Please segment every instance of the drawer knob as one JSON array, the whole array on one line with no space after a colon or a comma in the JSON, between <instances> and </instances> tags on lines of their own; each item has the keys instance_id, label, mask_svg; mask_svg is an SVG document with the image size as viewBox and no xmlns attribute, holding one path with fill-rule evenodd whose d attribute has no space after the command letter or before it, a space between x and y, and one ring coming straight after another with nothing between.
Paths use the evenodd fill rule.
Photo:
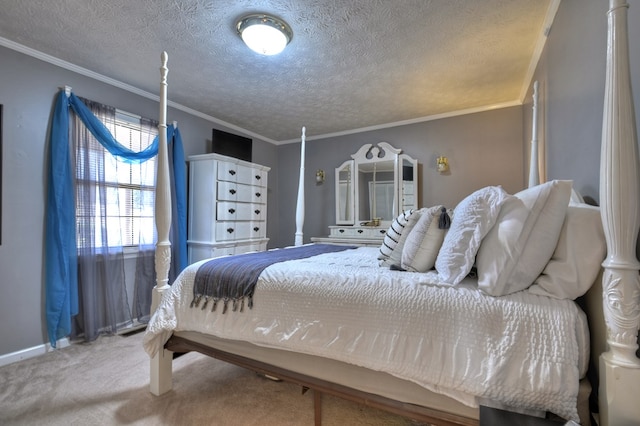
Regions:
<instances>
[{"instance_id":1,"label":"drawer knob","mask_svg":"<svg viewBox=\"0 0 640 426\"><path fill-rule=\"evenodd\" d=\"M229 172L233 177L236 173L236 171L234 170L229 170Z\"/></svg>"},{"instance_id":2,"label":"drawer knob","mask_svg":"<svg viewBox=\"0 0 640 426\"><path fill-rule=\"evenodd\" d=\"M256 180L261 180L261 176L259 175L255 175Z\"/></svg>"},{"instance_id":3,"label":"drawer knob","mask_svg":"<svg viewBox=\"0 0 640 426\"><path fill-rule=\"evenodd\" d=\"M260 214L260 210L257 209L255 210L254 211L255 214Z\"/></svg>"},{"instance_id":4,"label":"drawer knob","mask_svg":"<svg viewBox=\"0 0 640 426\"><path fill-rule=\"evenodd\" d=\"M255 192L256 197L261 197L261 193L257 192L256 194Z\"/></svg>"},{"instance_id":5,"label":"drawer knob","mask_svg":"<svg viewBox=\"0 0 640 426\"><path fill-rule=\"evenodd\" d=\"M337 232L344 233L345 232L344 229L339 229L339 231Z\"/></svg>"},{"instance_id":6,"label":"drawer knob","mask_svg":"<svg viewBox=\"0 0 640 426\"><path fill-rule=\"evenodd\" d=\"M365 232L361 229L357 230L357 232L361 234L361 233Z\"/></svg>"},{"instance_id":7,"label":"drawer knob","mask_svg":"<svg viewBox=\"0 0 640 426\"><path fill-rule=\"evenodd\" d=\"M235 209L231 208L230 209L229 207L228 212L232 214L235 213Z\"/></svg>"},{"instance_id":8,"label":"drawer knob","mask_svg":"<svg viewBox=\"0 0 640 426\"><path fill-rule=\"evenodd\" d=\"M229 190L230 194L234 195L236 192L236 190L235 189L231 189Z\"/></svg>"},{"instance_id":9,"label":"drawer knob","mask_svg":"<svg viewBox=\"0 0 640 426\"><path fill-rule=\"evenodd\" d=\"M234 232L234 228L227 228L227 232L230 234Z\"/></svg>"},{"instance_id":10,"label":"drawer knob","mask_svg":"<svg viewBox=\"0 0 640 426\"><path fill-rule=\"evenodd\" d=\"M380 234L385 234L386 232L386 231L382 229L380 230L379 231Z\"/></svg>"},{"instance_id":11,"label":"drawer knob","mask_svg":"<svg viewBox=\"0 0 640 426\"><path fill-rule=\"evenodd\" d=\"M256 232L258 232L260 228L259 227L255 227L252 229Z\"/></svg>"}]
</instances>

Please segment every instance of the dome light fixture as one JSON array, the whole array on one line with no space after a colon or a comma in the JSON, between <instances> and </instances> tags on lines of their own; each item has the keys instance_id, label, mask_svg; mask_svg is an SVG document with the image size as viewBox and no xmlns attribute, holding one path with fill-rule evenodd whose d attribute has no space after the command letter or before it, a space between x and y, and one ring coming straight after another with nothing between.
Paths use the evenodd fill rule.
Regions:
<instances>
[{"instance_id":1,"label":"dome light fixture","mask_svg":"<svg viewBox=\"0 0 640 426\"><path fill-rule=\"evenodd\" d=\"M236 27L238 33L248 47L257 53L268 56L277 54L283 51L286 46L292 39L293 33L289 25L285 22L275 17L265 14L252 14L244 17L238 22Z\"/></svg>"}]
</instances>

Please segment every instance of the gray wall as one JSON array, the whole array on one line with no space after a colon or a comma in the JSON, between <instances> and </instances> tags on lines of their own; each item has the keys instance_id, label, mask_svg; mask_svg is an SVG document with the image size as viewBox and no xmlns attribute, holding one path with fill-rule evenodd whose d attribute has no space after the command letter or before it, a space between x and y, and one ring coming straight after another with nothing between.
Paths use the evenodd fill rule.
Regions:
<instances>
[{"instance_id":1,"label":"gray wall","mask_svg":"<svg viewBox=\"0 0 640 426\"><path fill-rule=\"evenodd\" d=\"M517 106L461 116L338 137L307 141L306 146L305 179L305 204L304 241L308 242L311 237L328 235L328 225L335 225L335 183L334 170L366 143L388 142L419 161L420 206L444 205L452 208L464 197L475 190L488 185L502 185L509 193L517 192L525 187L524 167L522 106ZM300 162L300 143L280 146L278 151L280 184L279 213L281 218L279 239L276 245L283 246L293 244L295 229L295 210L298 180L289 178L298 174ZM449 158L450 174L439 174L436 170L436 158L442 154ZM315 181L316 169L325 169L326 181L319 186Z\"/></svg>"},{"instance_id":2,"label":"gray wall","mask_svg":"<svg viewBox=\"0 0 640 426\"><path fill-rule=\"evenodd\" d=\"M581 193L599 200L599 173L606 58L608 1L562 0L535 76L540 81L545 99L544 112L545 131L543 136L546 141L548 179L573 179L575 188ZM638 114L640 110L640 46L637 42L640 38L640 1L630 0L628 14L632 83L636 108L636 122L640 122Z\"/></svg>"},{"instance_id":3,"label":"gray wall","mask_svg":"<svg viewBox=\"0 0 640 426\"><path fill-rule=\"evenodd\" d=\"M0 324L0 355L40 345L48 341L44 317L44 232L46 189L46 157L48 150L48 128L54 100L59 88L68 85L72 87L75 94L134 113L153 118L158 117L158 103L0 46L0 102L3 106L2 222L0 253L0 310L3 320ZM168 121L177 121L183 138L185 155L205 153L210 145L212 127L227 130L198 117L170 108L168 112ZM258 140L253 141L253 155L263 164L277 170L277 150L274 145ZM271 173L269 179L269 198L277 200L277 173ZM278 218L270 206L268 235L277 234ZM158 68L149 70L150 78L157 78ZM171 87L169 79L169 99L171 99Z\"/></svg>"}]
</instances>

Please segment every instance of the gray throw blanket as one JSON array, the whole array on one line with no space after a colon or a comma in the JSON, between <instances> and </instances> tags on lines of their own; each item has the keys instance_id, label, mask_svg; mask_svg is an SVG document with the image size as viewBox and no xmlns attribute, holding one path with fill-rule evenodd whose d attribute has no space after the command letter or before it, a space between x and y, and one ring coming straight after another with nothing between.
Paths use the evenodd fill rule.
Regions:
<instances>
[{"instance_id":1,"label":"gray throw blanket","mask_svg":"<svg viewBox=\"0 0 640 426\"><path fill-rule=\"evenodd\" d=\"M191 307L198 307L204 299L201 309L206 309L208 303L212 301L212 312L216 309L218 302L222 300L224 304L222 314L226 313L229 301L233 303L233 311L243 311L245 298L247 299L249 309L253 307L253 296L258 277L265 268L275 263L291 260L306 258L325 253L336 252L356 248L351 246L342 246L326 244L315 244L304 246L216 258L209 261L200 266L196 273L194 285L194 297L191 303Z\"/></svg>"}]
</instances>

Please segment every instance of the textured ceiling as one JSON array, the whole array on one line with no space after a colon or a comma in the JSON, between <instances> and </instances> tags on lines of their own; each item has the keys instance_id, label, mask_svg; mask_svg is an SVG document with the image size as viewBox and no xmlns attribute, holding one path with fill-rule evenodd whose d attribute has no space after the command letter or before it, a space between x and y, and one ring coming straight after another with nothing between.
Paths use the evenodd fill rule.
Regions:
<instances>
[{"instance_id":1,"label":"textured ceiling","mask_svg":"<svg viewBox=\"0 0 640 426\"><path fill-rule=\"evenodd\" d=\"M3 0L0 9L0 37L5 45L26 47L153 94L158 94L160 52L169 52L169 101L274 143L299 139L301 126L307 126L307 138L406 121L413 121L458 111L521 102L523 89L529 84L532 62L558 0L162 0L146 1L114 0ZM247 48L235 32L235 22L245 14L265 11L286 20L295 32L292 41L282 54L270 57L257 55Z\"/></svg>"}]
</instances>

